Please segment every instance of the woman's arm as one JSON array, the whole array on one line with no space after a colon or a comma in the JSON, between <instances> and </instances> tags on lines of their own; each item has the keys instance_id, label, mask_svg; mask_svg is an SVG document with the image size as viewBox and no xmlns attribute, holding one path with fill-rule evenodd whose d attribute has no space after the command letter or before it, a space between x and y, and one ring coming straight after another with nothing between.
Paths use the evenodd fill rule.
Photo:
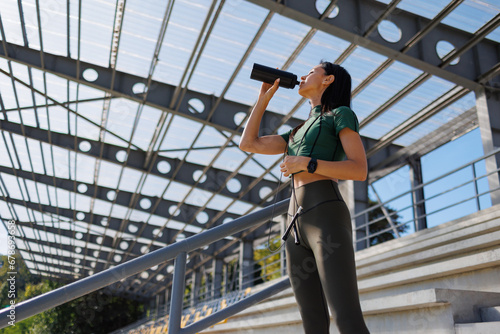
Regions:
<instances>
[{"instance_id":1,"label":"woman's arm","mask_svg":"<svg viewBox=\"0 0 500 334\"><path fill-rule=\"evenodd\" d=\"M314 174L321 175L330 178L337 179L363 181L367 178L367 163L365 151L360 137L358 133L349 128L345 128L340 131L339 136L346 155L346 160L342 161L330 161L318 160L318 165ZM307 166L311 158L302 156L286 156L284 161L280 166L284 176L288 176L301 171L307 171Z\"/></svg>"},{"instance_id":2,"label":"woman's arm","mask_svg":"<svg viewBox=\"0 0 500 334\"><path fill-rule=\"evenodd\" d=\"M278 88L279 82L278 78L273 85L265 83L262 84L257 102L254 107L246 124L240 141L239 148L247 152L265 154L279 154L283 153L286 147L286 143L280 135L273 135L258 137L259 129L263 114L267 107L269 102Z\"/></svg>"}]
</instances>

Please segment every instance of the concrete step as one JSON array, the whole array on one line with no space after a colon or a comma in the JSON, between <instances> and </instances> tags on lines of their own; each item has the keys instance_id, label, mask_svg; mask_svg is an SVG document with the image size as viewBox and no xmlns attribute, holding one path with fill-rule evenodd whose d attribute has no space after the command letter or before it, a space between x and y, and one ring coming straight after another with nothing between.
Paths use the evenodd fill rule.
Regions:
<instances>
[{"instance_id":1,"label":"concrete step","mask_svg":"<svg viewBox=\"0 0 500 334\"><path fill-rule=\"evenodd\" d=\"M455 333L458 334L496 334L500 333L500 320L495 322L470 323L466 324L455 324Z\"/></svg>"},{"instance_id":2,"label":"concrete step","mask_svg":"<svg viewBox=\"0 0 500 334\"><path fill-rule=\"evenodd\" d=\"M391 296L361 301L364 316L368 326L372 333L426 333L437 329L441 333L454 333L454 326L455 322L464 323L470 323L482 321L479 312L481 307L488 309L500 303L500 293L494 293L447 289L428 289ZM302 333L301 320L294 297L289 289L281 293L279 297L258 304L230 318L226 321L202 332L205 333L226 333L230 332L247 333L281 333L284 327L283 333ZM336 329L332 323L331 333L336 333Z\"/></svg>"},{"instance_id":3,"label":"concrete step","mask_svg":"<svg viewBox=\"0 0 500 334\"><path fill-rule=\"evenodd\" d=\"M497 306L493 307L481 308L480 312L481 318L483 322L493 322L500 321L500 306ZM500 333L500 329L499 327L499 331Z\"/></svg>"}]
</instances>

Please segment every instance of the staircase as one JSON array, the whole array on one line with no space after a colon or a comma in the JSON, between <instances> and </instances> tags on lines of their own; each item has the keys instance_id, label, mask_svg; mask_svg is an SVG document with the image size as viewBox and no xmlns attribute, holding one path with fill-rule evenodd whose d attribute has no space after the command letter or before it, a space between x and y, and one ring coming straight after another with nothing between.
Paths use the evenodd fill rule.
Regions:
<instances>
[{"instance_id":1,"label":"staircase","mask_svg":"<svg viewBox=\"0 0 500 334\"><path fill-rule=\"evenodd\" d=\"M500 334L500 206L495 206L451 222L373 247L356 253L361 304L367 325L372 333L427 333ZM289 289L232 317L226 321L206 330L202 333L237 333L280 334L303 333L300 316L291 289ZM331 333L338 333L333 323Z\"/></svg>"}]
</instances>

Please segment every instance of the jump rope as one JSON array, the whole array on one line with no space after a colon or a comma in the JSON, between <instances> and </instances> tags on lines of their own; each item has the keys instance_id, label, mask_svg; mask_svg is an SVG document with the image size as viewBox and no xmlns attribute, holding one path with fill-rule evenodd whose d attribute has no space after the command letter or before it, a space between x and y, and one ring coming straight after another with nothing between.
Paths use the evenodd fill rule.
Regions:
<instances>
[{"instance_id":1,"label":"jump rope","mask_svg":"<svg viewBox=\"0 0 500 334\"><path fill-rule=\"evenodd\" d=\"M282 248L286 241L292 229L293 229L294 233L294 241L296 245L300 245L300 241L298 237L297 223L296 223L299 216L303 211L303 207L298 205L297 200L295 195L294 178L294 174L291 175L291 198L295 202L295 207L299 206L296 212L293 216L287 228L281 238L282 241L278 247L279 248L273 249L271 247L271 232L270 225L274 219L274 215L275 205L277 200L278 194L278 190L281 186L283 173L281 171L278 185L274 196L273 209L270 218L268 222L268 236L267 249L272 253L276 253ZM308 127L303 135L299 144L297 148L297 152L299 152L305 137L312 126L320 118L319 126L319 130L315 140L311 149L310 156L313 151L317 141L320 135L322 126L322 112ZM288 154L288 141L283 154L282 162ZM291 216L287 212L287 217Z\"/></svg>"}]
</instances>

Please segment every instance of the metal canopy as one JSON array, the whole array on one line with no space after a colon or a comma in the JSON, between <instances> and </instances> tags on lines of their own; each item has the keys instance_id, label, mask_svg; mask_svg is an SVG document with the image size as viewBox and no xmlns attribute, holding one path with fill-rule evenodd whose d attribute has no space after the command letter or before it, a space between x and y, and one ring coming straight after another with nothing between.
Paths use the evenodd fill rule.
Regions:
<instances>
[{"instance_id":1,"label":"metal canopy","mask_svg":"<svg viewBox=\"0 0 500 334\"><path fill-rule=\"evenodd\" d=\"M369 157L371 180L378 179L411 158L422 154L477 126L474 89L498 90L500 67L500 6L496 0L427 1L321 0L188 0L151 1L129 0L91 0L55 2L5 0L0 8L0 217L4 224L15 219L18 231L17 246L32 273L44 276L79 279L267 205L289 196L288 181L281 179L278 166L282 157L248 154L238 149L239 136L258 93L259 83L248 79L254 62L278 67L303 75L322 59L338 62L349 70L353 79L353 108L360 120L361 132ZM279 89L263 120L262 134L282 133L308 117L310 107L295 91ZM172 266L167 263L109 288L114 292L149 298L165 289ZM258 229L202 250L203 260L191 253L190 269L210 264L211 257L229 255L240 238L261 238L266 229Z\"/></svg>"}]
</instances>

